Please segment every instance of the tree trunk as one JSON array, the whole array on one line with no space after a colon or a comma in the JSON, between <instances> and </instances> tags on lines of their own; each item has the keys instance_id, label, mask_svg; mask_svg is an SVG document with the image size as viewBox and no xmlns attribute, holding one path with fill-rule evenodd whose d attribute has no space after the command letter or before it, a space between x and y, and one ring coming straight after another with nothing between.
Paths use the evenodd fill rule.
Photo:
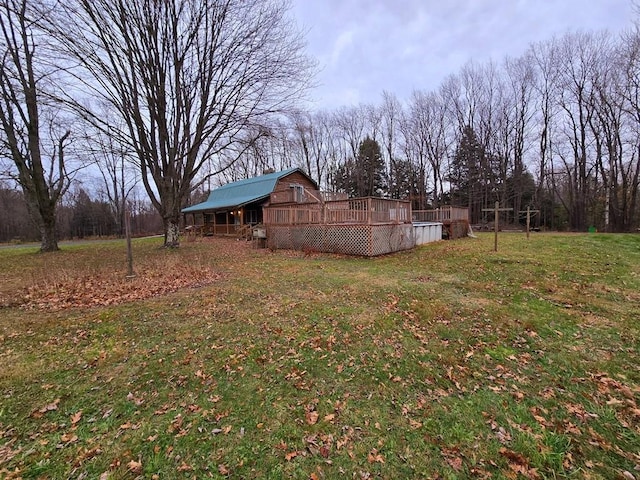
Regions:
<instances>
[{"instance_id":1,"label":"tree trunk","mask_svg":"<svg viewBox=\"0 0 640 480\"><path fill-rule=\"evenodd\" d=\"M164 239L164 246L167 248L174 248L180 246L180 236L179 221L175 218L164 218L164 228L165 232Z\"/></svg>"},{"instance_id":2,"label":"tree trunk","mask_svg":"<svg viewBox=\"0 0 640 480\"><path fill-rule=\"evenodd\" d=\"M59 250L56 229L55 220L51 221L41 221L40 223L41 243L40 252L54 252Z\"/></svg>"}]
</instances>

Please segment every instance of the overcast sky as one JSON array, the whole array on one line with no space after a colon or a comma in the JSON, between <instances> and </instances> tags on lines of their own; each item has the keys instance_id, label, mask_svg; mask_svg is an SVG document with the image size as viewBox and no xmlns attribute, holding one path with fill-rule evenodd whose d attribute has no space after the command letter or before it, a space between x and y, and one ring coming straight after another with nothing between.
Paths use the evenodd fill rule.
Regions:
<instances>
[{"instance_id":1,"label":"overcast sky","mask_svg":"<svg viewBox=\"0 0 640 480\"><path fill-rule=\"evenodd\" d=\"M435 90L446 76L457 73L468 60L484 62L490 59L500 63L506 56L520 56L531 43L548 40L569 31L592 31L606 29L616 34L632 25L633 11L631 0L293 0L292 13L302 29L307 32L308 53L318 61L320 70L316 80L320 84L312 93L316 109L333 109L340 106L362 103L379 103L383 89L395 93L401 101L407 100L413 89Z\"/></svg>"}]
</instances>

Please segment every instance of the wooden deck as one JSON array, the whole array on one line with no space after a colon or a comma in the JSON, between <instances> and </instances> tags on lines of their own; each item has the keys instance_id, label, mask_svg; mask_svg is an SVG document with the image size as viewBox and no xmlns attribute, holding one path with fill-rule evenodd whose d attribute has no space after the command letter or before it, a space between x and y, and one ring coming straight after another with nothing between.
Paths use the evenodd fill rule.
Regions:
<instances>
[{"instance_id":1,"label":"wooden deck","mask_svg":"<svg viewBox=\"0 0 640 480\"><path fill-rule=\"evenodd\" d=\"M448 206L436 209L428 210L414 210L412 213L412 217L413 221L422 222L441 222L465 220L469 223L469 209L466 207L460 207Z\"/></svg>"},{"instance_id":2,"label":"wooden deck","mask_svg":"<svg viewBox=\"0 0 640 480\"><path fill-rule=\"evenodd\" d=\"M331 252L354 255L373 256L404 250L415 246L415 235L413 223L428 222L442 224L442 231L449 240L466 236L468 229L468 208L446 207L432 210L412 211L410 201L370 197L346 199L338 197L330 200L319 192L303 192L312 201L306 202L282 203L294 199L291 192L278 192L278 199L272 198L272 204L262 208L266 247L274 249L288 249ZM191 232L196 235L215 235L244 237L249 239L253 237L252 224L205 224L193 226ZM317 200L321 195L322 201Z\"/></svg>"},{"instance_id":3,"label":"wooden deck","mask_svg":"<svg viewBox=\"0 0 640 480\"><path fill-rule=\"evenodd\" d=\"M409 201L393 200L370 197L327 201L323 203L315 203L284 206L270 206L263 209L265 226L279 225L325 225L348 224L368 225L385 224L400 224L411 223L411 206Z\"/></svg>"}]
</instances>

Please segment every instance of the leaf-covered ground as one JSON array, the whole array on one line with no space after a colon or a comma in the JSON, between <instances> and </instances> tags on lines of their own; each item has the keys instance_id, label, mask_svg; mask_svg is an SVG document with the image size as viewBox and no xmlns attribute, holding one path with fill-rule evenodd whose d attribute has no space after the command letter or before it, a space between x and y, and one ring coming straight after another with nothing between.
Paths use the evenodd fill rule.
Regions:
<instances>
[{"instance_id":1,"label":"leaf-covered ground","mask_svg":"<svg viewBox=\"0 0 640 480\"><path fill-rule=\"evenodd\" d=\"M128 275L128 264L123 246L109 241L101 244L97 250L83 243L78 246L67 247L53 255L31 256L25 263L25 252L33 253L31 248L16 248L3 252L8 266L0 275L3 281L0 287L0 308L9 306L46 311L62 310L77 307L107 306L165 295L186 288L196 288L211 284L220 278L209 262L197 257L184 258L179 254L161 250L155 245L140 249L134 261L133 275ZM245 251L245 245L240 242L227 242L227 256L234 250Z\"/></svg>"},{"instance_id":2,"label":"leaf-covered ground","mask_svg":"<svg viewBox=\"0 0 640 480\"><path fill-rule=\"evenodd\" d=\"M538 235L502 234L498 253L492 251L493 236L426 245L413 251L372 259L251 249L251 243L214 239L184 244L178 251L165 251L149 240L135 242L136 280L127 280L123 245L104 244L71 248L53 255L39 255L28 249L0 250L0 425L0 478L97 478L101 479L168 478L555 478L640 479L640 235Z\"/></svg>"}]
</instances>

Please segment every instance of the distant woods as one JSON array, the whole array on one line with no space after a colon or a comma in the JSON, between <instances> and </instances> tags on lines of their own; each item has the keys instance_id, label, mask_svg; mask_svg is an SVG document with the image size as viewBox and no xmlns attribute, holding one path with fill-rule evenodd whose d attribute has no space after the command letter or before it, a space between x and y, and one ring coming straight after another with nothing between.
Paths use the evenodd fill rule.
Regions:
<instances>
[{"instance_id":1,"label":"distant woods","mask_svg":"<svg viewBox=\"0 0 640 480\"><path fill-rule=\"evenodd\" d=\"M68 193L62 203L56 209L56 225L59 239L115 238L124 236L124 225L119 221L120 217L105 197L92 198L87 191L80 188ZM8 187L0 182L0 242L34 242L40 240L40 231L30 216L21 191ZM136 236L156 235L162 232L162 219L148 201L132 195L127 206L131 216L132 234Z\"/></svg>"},{"instance_id":2,"label":"distant woods","mask_svg":"<svg viewBox=\"0 0 640 480\"><path fill-rule=\"evenodd\" d=\"M31 0L0 0L1 49L4 61L0 66L0 240L41 237L43 250L57 248L57 237L121 234L125 209L141 222L139 232L164 232L166 246L177 245L181 208L202 201L210 190L221 184L262 174L267 169L303 168L324 190L411 200L414 209L430 209L450 205L470 207L472 224L488 223L486 210L498 201L502 207L514 209L503 221L520 224L527 209L539 211L532 220L533 226L565 230L635 231L640 225L640 35L637 29L618 34L595 32L570 33L532 46L519 57L481 64L471 61L432 90L417 90L403 100L388 90L366 103L329 110L302 108L314 64L304 55L304 40L289 20L286 0L215 0L176 2L127 2L73 0L49 11L46 2Z\"/></svg>"},{"instance_id":3,"label":"distant woods","mask_svg":"<svg viewBox=\"0 0 640 480\"><path fill-rule=\"evenodd\" d=\"M343 107L333 111L299 112L272 124L223 175L227 181L259 174L264 167L303 167L324 189L411 199L414 209L436 208L451 204L470 207L473 224L488 221L482 208L492 208L496 201L514 211L507 220L516 224L524 221L523 210L540 210L533 224L552 229L585 231L591 227L609 231L633 231L640 226L640 33L636 30L617 35L606 33L572 33L531 46L521 57L483 64L469 62L460 71L447 77L435 91L416 91L404 101L385 91L380 102Z\"/></svg>"}]
</instances>

